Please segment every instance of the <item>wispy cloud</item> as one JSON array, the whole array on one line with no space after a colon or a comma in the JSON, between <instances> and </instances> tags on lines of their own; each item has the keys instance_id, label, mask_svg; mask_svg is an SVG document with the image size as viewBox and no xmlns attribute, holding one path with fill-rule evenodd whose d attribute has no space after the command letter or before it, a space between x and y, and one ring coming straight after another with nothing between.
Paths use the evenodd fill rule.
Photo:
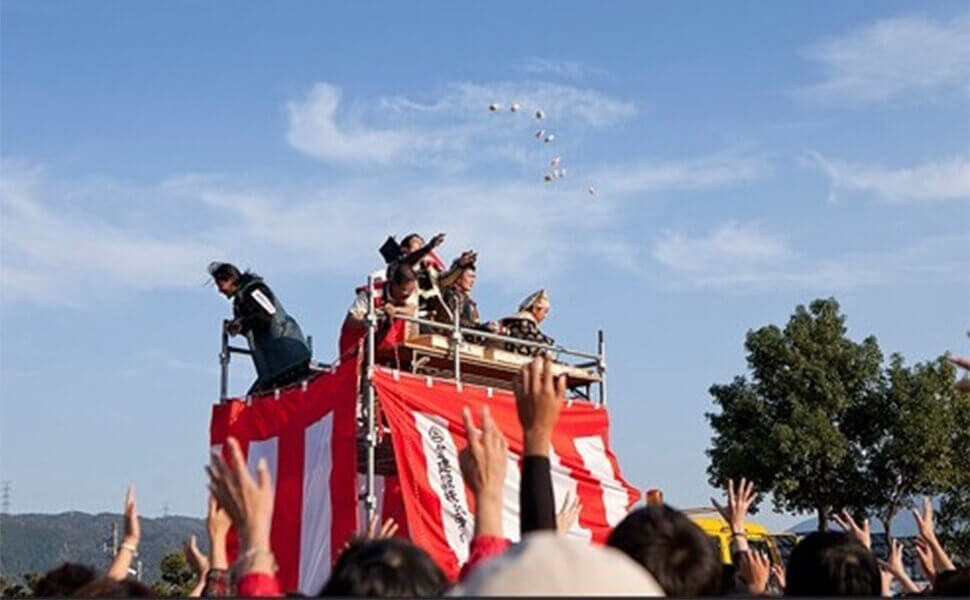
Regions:
<instances>
[{"instance_id":1,"label":"wispy cloud","mask_svg":"<svg viewBox=\"0 0 970 600\"><path fill-rule=\"evenodd\" d=\"M846 252L835 256L814 257L795 251L784 236L766 231L760 225L726 222L708 233L693 236L680 232L666 232L653 245L653 257L672 277L667 284L673 287L709 288L740 293L748 293L787 289L837 291L859 288L914 283L926 284L943 281L960 281L965 278L965 265L962 259L970 249L967 235L943 235L931 236L885 251Z\"/></svg>"},{"instance_id":2,"label":"wispy cloud","mask_svg":"<svg viewBox=\"0 0 970 600\"><path fill-rule=\"evenodd\" d=\"M656 161L641 161L603 167L595 170L590 176L600 190L607 193L624 195L634 193L679 190L696 190L731 185L760 178L768 171L767 157L745 153L724 153L702 158L679 161L660 160Z\"/></svg>"},{"instance_id":3,"label":"wispy cloud","mask_svg":"<svg viewBox=\"0 0 970 600\"><path fill-rule=\"evenodd\" d=\"M852 190L871 193L889 202L948 200L970 200L970 160L961 156L941 161L934 161L915 166L894 169L878 165L863 165L836 160L828 159L817 153L811 153L810 158L830 179L833 200L839 190Z\"/></svg>"},{"instance_id":4,"label":"wispy cloud","mask_svg":"<svg viewBox=\"0 0 970 600\"><path fill-rule=\"evenodd\" d=\"M195 174L172 176L154 185L138 186L111 180L60 181L36 165L6 162L0 197L5 234L0 241L0 280L4 303L84 304L107 295L200 285L204 280L204 267L210 260L227 259L264 272L357 275L370 271L379 260L375 249L386 236L407 231L448 232L448 253L471 247L480 251L483 280L516 290L553 279L582 264L638 272L643 249L628 238L627 217L634 191L691 189L736 183L740 178L722 173L741 171L719 158L660 163L663 168L646 163L614 168L617 173L664 172L663 176L645 177L590 197L582 184L545 185L531 179L439 175L422 182L391 168L378 182L368 177L346 177L326 182L255 183L224 175Z\"/></svg>"},{"instance_id":5,"label":"wispy cloud","mask_svg":"<svg viewBox=\"0 0 970 600\"><path fill-rule=\"evenodd\" d=\"M577 61L536 57L531 57L522 61L517 67L519 71L534 74L555 76L572 80L578 80L590 75L599 75L606 74L605 70Z\"/></svg>"},{"instance_id":6,"label":"wispy cloud","mask_svg":"<svg viewBox=\"0 0 970 600\"><path fill-rule=\"evenodd\" d=\"M359 122L337 123L341 94L339 87L326 83L317 83L312 88L305 99L290 101L287 105L289 120L287 140L295 149L314 157L326 160L386 163L405 151L420 149L428 143L427 136L403 129L376 129Z\"/></svg>"},{"instance_id":7,"label":"wispy cloud","mask_svg":"<svg viewBox=\"0 0 970 600\"><path fill-rule=\"evenodd\" d=\"M79 209L69 209L41 199L49 190L44 187L43 168L4 159L2 163L3 176L0 182L0 217L3 223L3 234L0 238L0 254L4 255L0 273L4 302L23 300L80 306L88 298L110 294L110 290L119 287L136 290L144 290L197 284L201 281L199 265L218 252L217 247L186 235L178 239L161 236L153 228L135 229L121 226Z\"/></svg>"},{"instance_id":8,"label":"wispy cloud","mask_svg":"<svg viewBox=\"0 0 970 600\"><path fill-rule=\"evenodd\" d=\"M632 117L636 111L632 102L612 98L596 90L545 82L525 82L484 83L458 82L447 84L426 98L388 96L346 104L342 88L326 82L315 83L305 96L291 101L286 106L288 117L287 140L292 147L305 154L328 162L385 165L393 162L453 168L460 167L465 156L472 148L477 155L500 156L489 150L512 139L524 139L531 132L533 111L542 108L548 122L567 127L578 135L584 130L604 127ZM519 114L491 114L487 109L491 102L501 102L507 107L514 102L523 106Z\"/></svg>"},{"instance_id":9,"label":"wispy cloud","mask_svg":"<svg viewBox=\"0 0 970 600\"><path fill-rule=\"evenodd\" d=\"M823 76L820 81L797 90L798 94L809 100L858 104L888 101L912 94L970 93L970 15L964 14L945 21L934 20L921 16L911 16L886 19L853 30L842 36L825 39L806 47L801 54L817 66Z\"/></svg>"}]
</instances>

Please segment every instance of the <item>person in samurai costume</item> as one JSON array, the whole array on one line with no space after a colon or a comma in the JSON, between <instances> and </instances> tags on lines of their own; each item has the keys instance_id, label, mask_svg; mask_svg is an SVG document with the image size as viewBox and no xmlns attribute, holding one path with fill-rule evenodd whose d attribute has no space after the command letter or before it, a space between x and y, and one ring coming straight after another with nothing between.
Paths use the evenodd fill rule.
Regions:
<instances>
[{"instance_id":1,"label":"person in samurai costume","mask_svg":"<svg viewBox=\"0 0 970 600\"><path fill-rule=\"evenodd\" d=\"M225 324L229 335L241 335L246 337L257 374L257 378L247 394L252 394L291 384L308 376L311 350L296 320L286 312L277 297L261 277L248 271L241 273L233 264L212 262L207 269L219 291L233 302L233 319Z\"/></svg>"},{"instance_id":2,"label":"person in samurai costume","mask_svg":"<svg viewBox=\"0 0 970 600\"><path fill-rule=\"evenodd\" d=\"M452 311L457 311L461 328L467 330L487 331L493 333L498 333L502 330L498 322L481 322L477 304L471 295L476 279L476 266L475 262L461 266L459 258L452 264L452 269L459 269L459 276L453 285L442 290L442 299L445 305ZM469 332L463 334L466 341L478 344L485 344L486 338ZM447 321L447 316L438 311L438 320Z\"/></svg>"},{"instance_id":3,"label":"person in samurai costume","mask_svg":"<svg viewBox=\"0 0 970 600\"><path fill-rule=\"evenodd\" d=\"M550 307L549 297L545 290L539 290L528 297L521 303L516 314L501 320L501 325L508 336L533 342L549 345L554 345L554 339L540 332L539 326L549 313ZM525 355L535 356L542 353L541 349L506 341L504 350Z\"/></svg>"}]
</instances>

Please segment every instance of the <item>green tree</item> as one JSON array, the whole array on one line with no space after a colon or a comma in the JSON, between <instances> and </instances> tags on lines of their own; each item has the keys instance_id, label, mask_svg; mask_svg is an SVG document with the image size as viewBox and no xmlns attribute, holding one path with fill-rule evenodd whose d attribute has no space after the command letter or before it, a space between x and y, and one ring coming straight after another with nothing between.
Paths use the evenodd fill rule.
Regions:
<instances>
[{"instance_id":1,"label":"green tree","mask_svg":"<svg viewBox=\"0 0 970 600\"><path fill-rule=\"evenodd\" d=\"M194 576L182 551L178 550L166 554L160 562L161 579L152 585L153 590L161 597L186 597L191 590Z\"/></svg>"},{"instance_id":2,"label":"green tree","mask_svg":"<svg viewBox=\"0 0 970 600\"><path fill-rule=\"evenodd\" d=\"M880 382L878 394L873 394L866 403L857 404L846 421L849 434L861 450L863 483L871 506L869 512L882 522L886 535L890 538L892 520L902 510L913 506L913 499L922 494L935 494L944 490L951 477L953 454L952 436L953 426L950 410L955 392L953 388L954 368L943 358L906 368L902 355L893 354Z\"/></svg>"},{"instance_id":3,"label":"green tree","mask_svg":"<svg viewBox=\"0 0 970 600\"><path fill-rule=\"evenodd\" d=\"M21 583L6 575L0 574L0 597L7 598L28 598L33 596L32 588L28 585ZM26 579L29 574L25 574L24 579Z\"/></svg>"},{"instance_id":4,"label":"green tree","mask_svg":"<svg viewBox=\"0 0 970 600\"><path fill-rule=\"evenodd\" d=\"M950 478L940 498L940 508L937 520L939 537L949 553L970 561L970 392L962 391L951 396L951 403L949 412L951 424L951 459Z\"/></svg>"},{"instance_id":5,"label":"green tree","mask_svg":"<svg viewBox=\"0 0 970 600\"><path fill-rule=\"evenodd\" d=\"M708 455L711 461L708 470L711 484L722 487L728 478L749 477L762 492L772 492L774 507L787 512L816 512L819 530L827 530L829 513L840 506L862 511L871 504L861 476L861 449L850 434L851 416L856 407L878 395L882 355L875 337L871 336L860 342L850 340L836 299L814 300L807 309L799 304L783 330L772 324L747 333L745 342L750 378L738 376L729 384L712 386L709 390L721 412L706 414L714 432Z\"/></svg>"}]
</instances>

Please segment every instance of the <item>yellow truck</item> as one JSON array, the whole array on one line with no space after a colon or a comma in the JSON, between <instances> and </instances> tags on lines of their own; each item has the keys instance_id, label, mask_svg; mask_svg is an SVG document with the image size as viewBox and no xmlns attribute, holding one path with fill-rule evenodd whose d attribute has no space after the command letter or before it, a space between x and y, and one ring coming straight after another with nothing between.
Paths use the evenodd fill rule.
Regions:
<instances>
[{"instance_id":1,"label":"yellow truck","mask_svg":"<svg viewBox=\"0 0 970 600\"><path fill-rule=\"evenodd\" d=\"M730 526L714 508L693 508L684 511L710 538L724 564L731 564L730 538L731 534ZM785 564L785 559L780 552L774 536L763 526L746 518L745 527L749 545L753 549L765 553L771 557L772 564Z\"/></svg>"}]
</instances>

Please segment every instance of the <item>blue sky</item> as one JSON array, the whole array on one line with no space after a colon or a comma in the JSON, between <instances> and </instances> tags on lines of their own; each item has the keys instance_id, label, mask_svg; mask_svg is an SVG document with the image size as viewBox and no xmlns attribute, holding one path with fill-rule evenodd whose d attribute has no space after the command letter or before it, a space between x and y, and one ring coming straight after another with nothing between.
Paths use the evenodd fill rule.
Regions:
<instances>
[{"instance_id":1,"label":"blue sky","mask_svg":"<svg viewBox=\"0 0 970 600\"><path fill-rule=\"evenodd\" d=\"M207 262L224 258L262 273L314 340L318 360L333 358L339 324L363 275L380 264L377 248L387 234L447 232L446 258L470 247L480 250L478 301L485 318L504 316L537 287L548 288L554 305L546 330L565 345L594 348L597 327L607 331L614 444L626 476L641 488L660 487L675 506L707 503L708 387L744 370L743 336L749 328L785 321L795 305L834 294L848 315L851 336L877 335L883 349L916 361L967 348L970 238L970 47L967 3L556 3L456 3L3 2L0 46L2 181L0 193L0 473L13 483L13 511L117 510L132 479L145 513L202 514L209 410L218 393L218 330L228 304L204 283ZM525 112L489 114L489 102L544 108L554 143L536 142L537 122ZM558 154L568 170L566 179L544 184L545 165ZM242 392L252 376L249 366L235 363L233 389ZM773 527L795 523L796 516L762 515Z\"/></svg>"}]
</instances>

